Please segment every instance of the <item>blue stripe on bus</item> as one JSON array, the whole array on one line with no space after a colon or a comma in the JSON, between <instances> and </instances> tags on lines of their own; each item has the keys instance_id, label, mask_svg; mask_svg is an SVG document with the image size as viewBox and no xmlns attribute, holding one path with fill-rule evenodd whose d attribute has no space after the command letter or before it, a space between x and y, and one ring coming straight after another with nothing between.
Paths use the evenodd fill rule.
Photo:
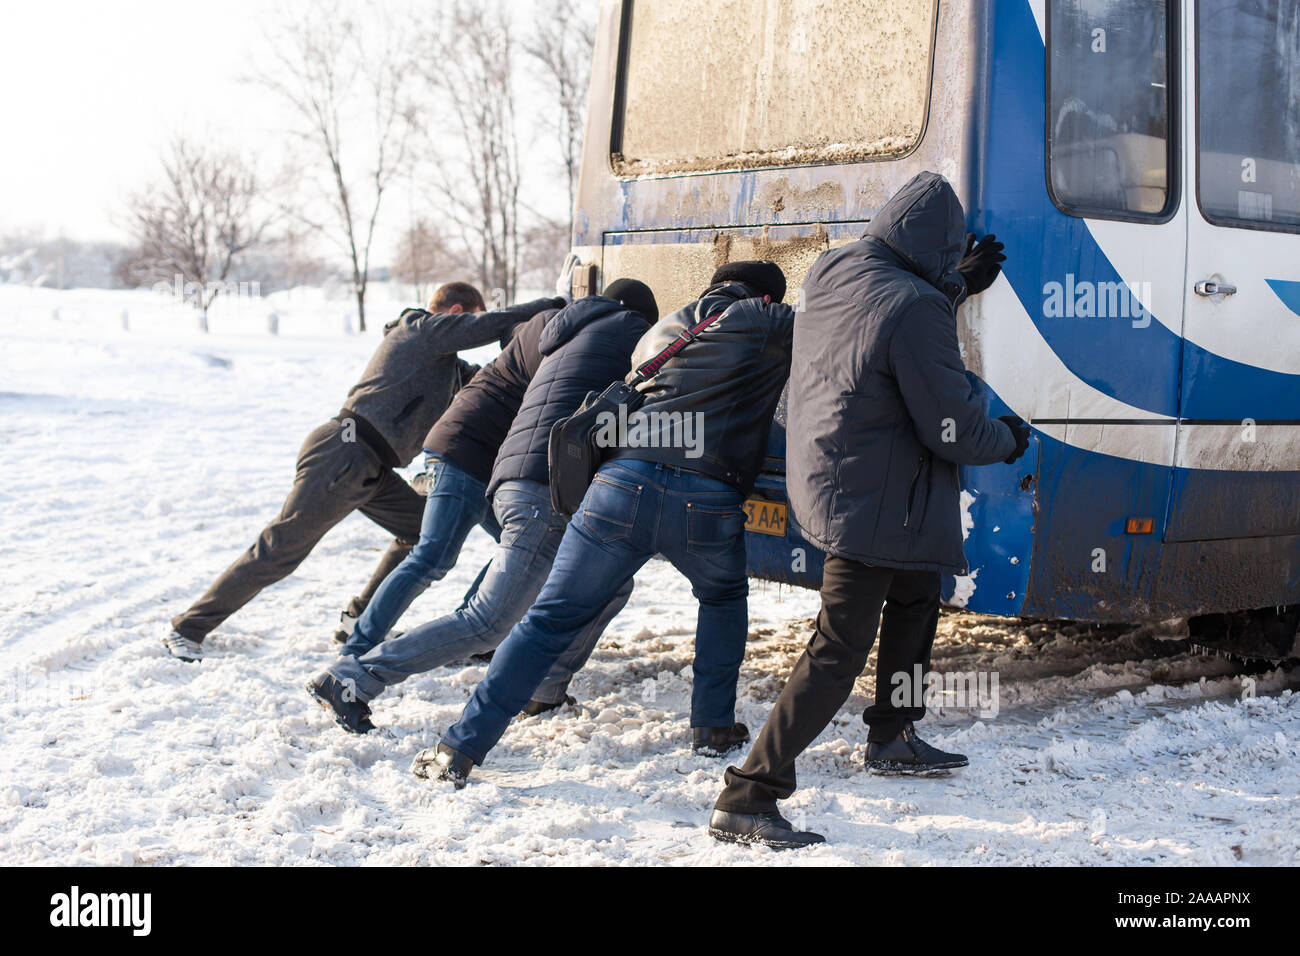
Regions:
<instances>
[{"instance_id":1,"label":"blue stripe on bus","mask_svg":"<svg viewBox=\"0 0 1300 956\"><path fill-rule=\"evenodd\" d=\"M1300 282L1275 279L1265 279L1267 283L1282 302L1294 313L1300 316Z\"/></svg>"},{"instance_id":2,"label":"blue stripe on bus","mask_svg":"<svg viewBox=\"0 0 1300 956\"><path fill-rule=\"evenodd\" d=\"M1028 2L996 5L990 124L984 163L985 185L981 213L975 217L977 230L997 233L1007 246L1006 276L1045 341L1074 375L1104 394L1138 408L1171 418L1179 415L1179 360L1182 364L1185 396L1181 413L1184 418L1243 419L1295 418L1300 406L1300 375L1271 371L1222 357L1188 342L1154 319L1144 328L1134 328L1132 318L1048 318L1044 316L1045 287L1052 282L1064 283L1069 273L1099 284L1123 282L1082 219L1063 214L1055 207L1046 189L1045 138L1045 60L1041 38Z\"/></svg>"}]
</instances>

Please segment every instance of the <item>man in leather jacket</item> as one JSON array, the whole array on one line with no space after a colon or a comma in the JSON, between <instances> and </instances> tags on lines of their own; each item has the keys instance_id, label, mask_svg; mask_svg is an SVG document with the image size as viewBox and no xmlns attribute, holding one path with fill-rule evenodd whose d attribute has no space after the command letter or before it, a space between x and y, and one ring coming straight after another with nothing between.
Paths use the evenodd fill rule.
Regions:
<instances>
[{"instance_id":1,"label":"man in leather jacket","mask_svg":"<svg viewBox=\"0 0 1300 956\"><path fill-rule=\"evenodd\" d=\"M786 279L775 262L731 262L717 271L700 299L663 320L640 340L633 357L633 373L686 331L711 318L709 325L664 363L646 384L639 418L598 471L582 503L565 532L550 575L536 601L500 647L462 715L436 746L417 755L413 772L463 786L473 766L481 763L554 663L644 563L658 552L686 576L699 603L691 712L692 744L697 752L719 756L748 740L748 729L735 721L736 684L748 634L743 498L751 489L763 458L773 414L788 375L795 312L783 303Z\"/></svg>"}]
</instances>

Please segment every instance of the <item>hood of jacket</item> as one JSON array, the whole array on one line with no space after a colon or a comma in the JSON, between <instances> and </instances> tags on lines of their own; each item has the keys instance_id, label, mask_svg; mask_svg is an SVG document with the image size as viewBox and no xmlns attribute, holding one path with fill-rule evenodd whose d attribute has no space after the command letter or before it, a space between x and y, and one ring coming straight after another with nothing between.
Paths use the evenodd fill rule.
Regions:
<instances>
[{"instance_id":1,"label":"hood of jacket","mask_svg":"<svg viewBox=\"0 0 1300 956\"><path fill-rule=\"evenodd\" d=\"M598 295L590 295L575 301L558 312L548 321L539 339L539 351L544 356L554 352L577 335L582 328L602 318L628 310L621 302Z\"/></svg>"},{"instance_id":2,"label":"hood of jacket","mask_svg":"<svg viewBox=\"0 0 1300 956\"><path fill-rule=\"evenodd\" d=\"M725 282L711 287L704 292L699 301L702 305L700 311L700 320L722 308L726 308L736 301L741 301L751 298L762 298L762 294L755 291L743 283L735 282Z\"/></svg>"},{"instance_id":3,"label":"hood of jacket","mask_svg":"<svg viewBox=\"0 0 1300 956\"><path fill-rule=\"evenodd\" d=\"M943 288L941 280L954 270L965 250L966 234L963 208L953 189L945 178L933 172L926 171L918 174L893 195L868 226L864 238L874 239L884 244L903 261L904 266L936 288Z\"/></svg>"}]
</instances>

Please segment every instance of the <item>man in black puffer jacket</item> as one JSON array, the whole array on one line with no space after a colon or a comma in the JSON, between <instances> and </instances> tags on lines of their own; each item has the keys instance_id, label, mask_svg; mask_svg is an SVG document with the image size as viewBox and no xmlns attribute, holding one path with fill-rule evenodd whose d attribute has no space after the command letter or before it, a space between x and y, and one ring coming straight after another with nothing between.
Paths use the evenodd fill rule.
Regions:
<instances>
[{"instance_id":1,"label":"man in black puffer jacket","mask_svg":"<svg viewBox=\"0 0 1300 956\"><path fill-rule=\"evenodd\" d=\"M357 658L340 658L329 673L350 692L342 703L360 711L386 687L417 673L495 649L535 599L547 578L568 519L552 510L549 488L547 454L550 426L575 411L589 391L598 391L627 374L634 346L659 316L650 288L635 280L623 279L610 284L604 295L583 297L550 317L538 335L540 360L498 452L488 487L494 516L501 530L498 546L468 598L457 611L378 644ZM582 666L601 633L626 602L632 590L629 579L588 624L529 705L529 713L540 713L565 704L568 677ZM339 722L348 729L369 730L368 714L358 713Z\"/></svg>"},{"instance_id":2,"label":"man in black puffer jacket","mask_svg":"<svg viewBox=\"0 0 1300 956\"><path fill-rule=\"evenodd\" d=\"M699 603L691 701L692 748L713 757L743 745L749 731L735 720L736 685L747 639L747 568L742 505L760 467L774 411L787 378L795 313L782 303L786 280L775 262L734 262L719 270L700 299L662 321L637 346L633 367L645 367L674 341L690 339L647 380L642 407L627 417L627 429L611 459L601 466L566 532L542 593L500 648L462 715L437 746L418 755L412 772L464 785L472 767L482 761L558 659L571 652L646 561L660 553L686 577Z\"/></svg>"},{"instance_id":3,"label":"man in black puffer jacket","mask_svg":"<svg viewBox=\"0 0 1300 956\"><path fill-rule=\"evenodd\" d=\"M940 752L917 737L912 723L924 716L924 702L892 700L897 675L927 670L939 612L941 572L964 573L958 466L1013 462L1028 448L1028 427L1017 419L991 420L961 361L955 323L955 305L990 286L1000 271L1001 246L991 235L978 244L965 232L963 207L946 179L928 171L913 178L884 205L862 240L822 254L806 277L791 369L787 437L787 485L792 508L806 537L827 552L817 627L741 770L730 767L710 825L711 835L723 841L790 847L822 841L818 834L794 832L775 807L795 791L795 761L846 701L867 660L881 619L875 702L863 715L869 728L866 764L870 772L889 774L940 772L967 765L965 756Z\"/></svg>"}]
</instances>

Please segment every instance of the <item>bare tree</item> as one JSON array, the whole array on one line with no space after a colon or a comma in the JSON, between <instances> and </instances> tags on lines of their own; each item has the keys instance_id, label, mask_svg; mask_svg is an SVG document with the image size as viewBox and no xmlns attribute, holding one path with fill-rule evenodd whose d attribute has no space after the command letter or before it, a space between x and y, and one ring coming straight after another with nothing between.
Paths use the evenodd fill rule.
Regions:
<instances>
[{"instance_id":1,"label":"bare tree","mask_svg":"<svg viewBox=\"0 0 1300 956\"><path fill-rule=\"evenodd\" d=\"M565 224L539 215L521 233L520 281L523 288L549 289L554 284L557 270L571 248L572 234L566 229Z\"/></svg>"},{"instance_id":2,"label":"bare tree","mask_svg":"<svg viewBox=\"0 0 1300 956\"><path fill-rule=\"evenodd\" d=\"M486 289L497 290L505 302L512 302L517 291L520 248L520 154L516 116L516 91L513 73L515 48L512 24L500 0L481 0L478 4L455 0L442 11L438 22L427 27L425 46L432 54L422 59L425 77L446 112L435 120L425 150L434 168L432 179L437 207L455 227L477 271L477 279Z\"/></svg>"},{"instance_id":3,"label":"bare tree","mask_svg":"<svg viewBox=\"0 0 1300 956\"><path fill-rule=\"evenodd\" d=\"M361 332L366 329L365 306L376 227L385 195L404 166L412 126L413 34L387 5L365 5L363 22L354 18L354 8L331 2L286 8L271 42L273 64L255 78L289 105L298 117L297 137L314 151L326 177L321 190L327 196L330 215L323 220L314 218L300 205L290 210L302 222L330 237L347 258Z\"/></svg>"},{"instance_id":4,"label":"bare tree","mask_svg":"<svg viewBox=\"0 0 1300 956\"><path fill-rule=\"evenodd\" d=\"M418 300L427 301L434 287L446 278L458 265L441 232L430 220L422 218L415 221L399 238L395 259L391 267L391 275L398 280L413 286Z\"/></svg>"},{"instance_id":5,"label":"bare tree","mask_svg":"<svg viewBox=\"0 0 1300 956\"><path fill-rule=\"evenodd\" d=\"M264 241L273 217L261 208L261 192L254 170L236 154L204 147L177 138L164 156L162 179L131 199L128 225L138 245L129 262L133 279L169 279L179 276L185 282L185 298L193 302L200 315L200 329L208 331L208 312L215 298L225 290L241 257Z\"/></svg>"},{"instance_id":6,"label":"bare tree","mask_svg":"<svg viewBox=\"0 0 1300 956\"><path fill-rule=\"evenodd\" d=\"M290 224L288 228L279 229L274 237L260 246L258 251L246 258L241 266L240 274L258 282L263 293L345 281L336 262L327 261L318 255L314 234L294 227Z\"/></svg>"},{"instance_id":7,"label":"bare tree","mask_svg":"<svg viewBox=\"0 0 1300 956\"><path fill-rule=\"evenodd\" d=\"M549 89L555 109L554 127L558 140L560 159L568 189L568 201L565 225L568 236L572 235L574 208L581 155L598 5L592 0L538 0L535 29L525 49Z\"/></svg>"}]
</instances>

